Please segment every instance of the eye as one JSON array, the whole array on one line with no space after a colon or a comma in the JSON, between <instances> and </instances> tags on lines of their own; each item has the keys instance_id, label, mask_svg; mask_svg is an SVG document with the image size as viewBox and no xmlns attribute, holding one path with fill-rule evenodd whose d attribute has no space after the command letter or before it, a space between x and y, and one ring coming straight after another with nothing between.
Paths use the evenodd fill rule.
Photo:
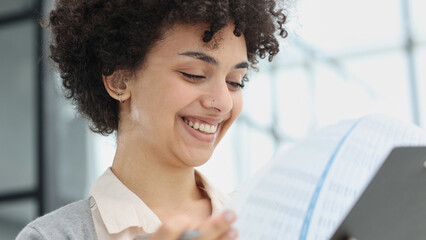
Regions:
<instances>
[{"instance_id":1,"label":"eye","mask_svg":"<svg viewBox=\"0 0 426 240\"><path fill-rule=\"evenodd\" d=\"M180 72L185 78L187 81L193 82L197 82L203 79L205 79L205 76L199 75L195 75L183 72Z\"/></svg>"},{"instance_id":2,"label":"eye","mask_svg":"<svg viewBox=\"0 0 426 240\"><path fill-rule=\"evenodd\" d=\"M246 75L244 75L241 80L241 83L236 81L226 81L227 85L228 83L228 88L232 91L237 91L244 88L245 84L243 83L248 81L248 79Z\"/></svg>"},{"instance_id":3,"label":"eye","mask_svg":"<svg viewBox=\"0 0 426 240\"><path fill-rule=\"evenodd\" d=\"M243 82L241 83L230 81L226 81L227 85L228 83L228 88L232 91L237 91L244 88L244 84Z\"/></svg>"}]
</instances>

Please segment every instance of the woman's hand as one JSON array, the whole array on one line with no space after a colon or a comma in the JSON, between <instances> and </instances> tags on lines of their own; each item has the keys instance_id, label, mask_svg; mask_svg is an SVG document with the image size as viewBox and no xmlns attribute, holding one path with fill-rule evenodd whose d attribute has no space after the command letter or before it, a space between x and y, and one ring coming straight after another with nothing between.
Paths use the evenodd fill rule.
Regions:
<instances>
[{"instance_id":1,"label":"woman's hand","mask_svg":"<svg viewBox=\"0 0 426 240\"><path fill-rule=\"evenodd\" d=\"M196 228L198 230L201 232L201 236L193 240L232 240L237 239L238 235L237 230L232 228L232 223L234 223L236 219L236 216L234 212L228 210L217 216L212 217L207 220ZM164 222L162 226L152 235L151 240L178 240L181 235L187 230L192 229L196 226L190 219L184 216L179 216Z\"/></svg>"}]
</instances>

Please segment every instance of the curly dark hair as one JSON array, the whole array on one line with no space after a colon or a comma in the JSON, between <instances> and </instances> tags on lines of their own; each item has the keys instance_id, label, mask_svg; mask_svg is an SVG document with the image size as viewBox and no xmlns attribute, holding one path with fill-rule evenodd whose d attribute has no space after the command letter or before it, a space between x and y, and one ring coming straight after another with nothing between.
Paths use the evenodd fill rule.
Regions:
<instances>
[{"instance_id":1,"label":"curly dark hair","mask_svg":"<svg viewBox=\"0 0 426 240\"><path fill-rule=\"evenodd\" d=\"M204 36L200 36L204 42L209 42L217 31L226 26L229 20L233 20L235 24L234 35L239 36L243 34L246 40L248 59L252 68L256 69L259 57L263 59L268 55L269 62L279 52L279 45L275 33L284 38L288 35L284 27L286 16L283 11L274 0L57 0L55 8L50 14L49 21L53 34L53 38L50 47L52 60L57 63L66 93L67 97L72 99L81 114L91 120L90 127L92 131L106 135L111 133L118 129L119 114L117 102L109 96L103 84L102 75L110 75L114 70L121 69L135 71L143 62L148 51L162 36L165 25L200 23L209 24L210 30L205 32Z\"/></svg>"}]
</instances>

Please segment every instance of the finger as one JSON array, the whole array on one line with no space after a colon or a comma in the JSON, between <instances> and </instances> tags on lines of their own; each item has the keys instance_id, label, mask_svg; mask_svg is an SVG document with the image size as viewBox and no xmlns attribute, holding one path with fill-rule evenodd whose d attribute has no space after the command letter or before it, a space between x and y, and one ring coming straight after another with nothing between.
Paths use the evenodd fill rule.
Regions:
<instances>
[{"instance_id":1,"label":"finger","mask_svg":"<svg viewBox=\"0 0 426 240\"><path fill-rule=\"evenodd\" d=\"M223 236L221 236L220 240L234 240L238 238L238 231L234 228L232 228L226 232Z\"/></svg>"},{"instance_id":2,"label":"finger","mask_svg":"<svg viewBox=\"0 0 426 240\"><path fill-rule=\"evenodd\" d=\"M176 216L164 222L160 228L154 233L150 239L151 240L177 240L186 230L190 228L190 220L185 216Z\"/></svg>"},{"instance_id":3,"label":"finger","mask_svg":"<svg viewBox=\"0 0 426 240\"><path fill-rule=\"evenodd\" d=\"M202 232L202 237L196 239L199 240L219 239L227 233L231 228L232 223L236 221L236 216L234 212L229 210L225 211L221 214L217 216L211 218L198 229Z\"/></svg>"}]
</instances>

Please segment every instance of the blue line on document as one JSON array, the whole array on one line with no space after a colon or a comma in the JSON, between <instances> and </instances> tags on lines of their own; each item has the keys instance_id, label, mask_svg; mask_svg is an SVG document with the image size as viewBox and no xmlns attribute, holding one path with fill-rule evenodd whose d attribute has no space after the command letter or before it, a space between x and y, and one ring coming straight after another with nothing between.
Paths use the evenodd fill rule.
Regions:
<instances>
[{"instance_id":1,"label":"blue line on document","mask_svg":"<svg viewBox=\"0 0 426 240\"><path fill-rule=\"evenodd\" d=\"M345 141L350 134L352 132L362 119L357 120L353 125L346 134L340 141L327 164L321 176L318 181L317 185L312 196L308 209L303 222L301 231L299 236L299 240L305 240L307 239L308 231L312 218L313 213L318 200L319 195L322 189L324 182L333 163L338 152Z\"/></svg>"}]
</instances>

